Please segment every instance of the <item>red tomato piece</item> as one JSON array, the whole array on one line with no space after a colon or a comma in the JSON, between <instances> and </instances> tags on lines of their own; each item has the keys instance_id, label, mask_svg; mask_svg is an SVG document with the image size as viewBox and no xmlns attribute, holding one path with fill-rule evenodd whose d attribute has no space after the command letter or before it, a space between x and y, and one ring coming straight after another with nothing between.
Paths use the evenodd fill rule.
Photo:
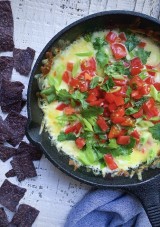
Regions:
<instances>
[{"instance_id":1,"label":"red tomato piece","mask_svg":"<svg viewBox=\"0 0 160 227\"><path fill-rule=\"evenodd\" d=\"M86 60L82 61L81 65L81 69L82 71L86 70L91 71L95 71L96 69L96 62L94 58L93 57L88 60Z\"/></svg>"},{"instance_id":2,"label":"red tomato piece","mask_svg":"<svg viewBox=\"0 0 160 227\"><path fill-rule=\"evenodd\" d=\"M138 76L137 75L135 76L130 80L129 85L130 85L132 89L138 89L144 85L144 81Z\"/></svg>"},{"instance_id":3,"label":"red tomato piece","mask_svg":"<svg viewBox=\"0 0 160 227\"><path fill-rule=\"evenodd\" d=\"M115 97L116 96L119 96L126 97L127 86L123 85L125 86L122 86L120 90L116 92L114 92Z\"/></svg>"},{"instance_id":4,"label":"red tomato piece","mask_svg":"<svg viewBox=\"0 0 160 227\"><path fill-rule=\"evenodd\" d=\"M151 112L154 106L155 106L155 102L153 98L148 98L150 99L143 104L143 109L146 114L150 112L150 110Z\"/></svg>"},{"instance_id":5,"label":"red tomato piece","mask_svg":"<svg viewBox=\"0 0 160 227\"><path fill-rule=\"evenodd\" d=\"M112 125L109 133L108 136L109 139L116 138L120 135L121 131L121 129L120 129L115 125L113 125L113 127Z\"/></svg>"},{"instance_id":6,"label":"red tomato piece","mask_svg":"<svg viewBox=\"0 0 160 227\"><path fill-rule=\"evenodd\" d=\"M104 108L103 116L105 117L109 117L110 115L110 111L106 108Z\"/></svg>"},{"instance_id":7,"label":"red tomato piece","mask_svg":"<svg viewBox=\"0 0 160 227\"><path fill-rule=\"evenodd\" d=\"M113 103L115 99L115 96L111 93L107 93L106 91L105 96L105 100L109 103Z\"/></svg>"},{"instance_id":8,"label":"red tomato piece","mask_svg":"<svg viewBox=\"0 0 160 227\"><path fill-rule=\"evenodd\" d=\"M136 139L140 139L140 135L137 130L134 130L131 134L131 136L135 138Z\"/></svg>"},{"instance_id":9,"label":"red tomato piece","mask_svg":"<svg viewBox=\"0 0 160 227\"><path fill-rule=\"evenodd\" d=\"M151 70L154 70L154 67L150 65L146 65L147 71L150 76L155 76L156 74L157 73Z\"/></svg>"},{"instance_id":10,"label":"red tomato piece","mask_svg":"<svg viewBox=\"0 0 160 227\"><path fill-rule=\"evenodd\" d=\"M70 83L69 83L71 87L76 88L79 86L79 80L75 78L71 78L71 79Z\"/></svg>"},{"instance_id":11,"label":"red tomato piece","mask_svg":"<svg viewBox=\"0 0 160 227\"><path fill-rule=\"evenodd\" d=\"M131 115L133 116L133 117L137 119L138 118L142 117L143 115L143 111L142 107L139 111Z\"/></svg>"},{"instance_id":12,"label":"red tomato piece","mask_svg":"<svg viewBox=\"0 0 160 227\"><path fill-rule=\"evenodd\" d=\"M145 95L149 94L150 90L150 86L148 85L143 86L142 89L141 87L139 91L142 96Z\"/></svg>"},{"instance_id":13,"label":"red tomato piece","mask_svg":"<svg viewBox=\"0 0 160 227\"><path fill-rule=\"evenodd\" d=\"M117 35L115 32L110 31L106 36L106 41L110 43L114 43L116 40L118 36Z\"/></svg>"},{"instance_id":14,"label":"red tomato piece","mask_svg":"<svg viewBox=\"0 0 160 227\"><path fill-rule=\"evenodd\" d=\"M155 82L153 77L149 77L145 79L145 83L146 83L150 85L154 84L152 85L154 85Z\"/></svg>"},{"instance_id":15,"label":"red tomato piece","mask_svg":"<svg viewBox=\"0 0 160 227\"><path fill-rule=\"evenodd\" d=\"M117 143L121 145L126 145L130 143L130 136L119 136L117 139Z\"/></svg>"},{"instance_id":16,"label":"red tomato piece","mask_svg":"<svg viewBox=\"0 0 160 227\"><path fill-rule=\"evenodd\" d=\"M127 81L127 80L113 79L114 82L116 86L122 86L126 85Z\"/></svg>"},{"instance_id":17,"label":"red tomato piece","mask_svg":"<svg viewBox=\"0 0 160 227\"><path fill-rule=\"evenodd\" d=\"M108 105L108 108L110 112L114 112L117 108L116 104L114 103L112 103Z\"/></svg>"},{"instance_id":18,"label":"red tomato piece","mask_svg":"<svg viewBox=\"0 0 160 227\"><path fill-rule=\"evenodd\" d=\"M159 91L160 91L160 83L157 82L153 84L155 88Z\"/></svg>"},{"instance_id":19,"label":"red tomato piece","mask_svg":"<svg viewBox=\"0 0 160 227\"><path fill-rule=\"evenodd\" d=\"M147 45L146 44L145 42L141 42L137 45L141 48L143 48Z\"/></svg>"},{"instance_id":20,"label":"red tomato piece","mask_svg":"<svg viewBox=\"0 0 160 227\"><path fill-rule=\"evenodd\" d=\"M80 81L82 82L79 82L79 90L82 92L86 92L87 91L89 86L88 82L84 81Z\"/></svg>"},{"instance_id":21,"label":"red tomato piece","mask_svg":"<svg viewBox=\"0 0 160 227\"><path fill-rule=\"evenodd\" d=\"M82 125L79 121L78 123L76 123L73 125L67 127L65 131L65 134L72 133L70 132L78 134L82 127Z\"/></svg>"},{"instance_id":22,"label":"red tomato piece","mask_svg":"<svg viewBox=\"0 0 160 227\"><path fill-rule=\"evenodd\" d=\"M67 115L73 115L71 114L75 113L75 109L69 106L64 109L64 113Z\"/></svg>"},{"instance_id":23,"label":"red tomato piece","mask_svg":"<svg viewBox=\"0 0 160 227\"><path fill-rule=\"evenodd\" d=\"M119 34L119 38L120 38L122 42L126 42L127 40L126 36L124 32L122 32Z\"/></svg>"},{"instance_id":24,"label":"red tomato piece","mask_svg":"<svg viewBox=\"0 0 160 227\"><path fill-rule=\"evenodd\" d=\"M81 149L85 146L86 142L84 138L83 138L80 137L76 139L75 142L78 148Z\"/></svg>"},{"instance_id":25,"label":"red tomato piece","mask_svg":"<svg viewBox=\"0 0 160 227\"><path fill-rule=\"evenodd\" d=\"M98 100L91 102L90 101L90 106L103 106L104 104L104 99L98 99Z\"/></svg>"},{"instance_id":26,"label":"red tomato piece","mask_svg":"<svg viewBox=\"0 0 160 227\"><path fill-rule=\"evenodd\" d=\"M62 79L65 83L69 84L70 78L69 72L67 71L65 71L62 76Z\"/></svg>"},{"instance_id":27,"label":"red tomato piece","mask_svg":"<svg viewBox=\"0 0 160 227\"><path fill-rule=\"evenodd\" d=\"M131 75L134 76L139 74L140 72L141 74L141 70L143 67L143 65L140 59L140 58L137 57L131 60Z\"/></svg>"},{"instance_id":28,"label":"red tomato piece","mask_svg":"<svg viewBox=\"0 0 160 227\"><path fill-rule=\"evenodd\" d=\"M125 104L124 99L123 97L119 96L115 96L115 100L114 101L117 106L120 106Z\"/></svg>"},{"instance_id":29,"label":"red tomato piece","mask_svg":"<svg viewBox=\"0 0 160 227\"><path fill-rule=\"evenodd\" d=\"M125 119L126 120L122 122L121 125L122 126L132 126L130 127L134 126L134 122L133 118L126 116Z\"/></svg>"},{"instance_id":30,"label":"red tomato piece","mask_svg":"<svg viewBox=\"0 0 160 227\"><path fill-rule=\"evenodd\" d=\"M139 90L133 90L131 94L131 97L136 100L141 99L139 98L143 98L141 97L144 95L140 94Z\"/></svg>"},{"instance_id":31,"label":"red tomato piece","mask_svg":"<svg viewBox=\"0 0 160 227\"><path fill-rule=\"evenodd\" d=\"M72 72L73 68L73 62L68 62L67 65L67 70L70 72Z\"/></svg>"},{"instance_id":32,"label":"red tomato piece","mask_svg":"<svg viewBox=\"0 0 160 227\"><path fill-rule=\"evenodd\" d=\"M62 103L60 104L56 107L56 110L62 111L63 110L70 105L63 103Z\"/></svg>"},{"instance_id":33,"label":"red tomato piece","mask_svg":"<svg viewBox=\"0 0 160 227\"><path fill-rule=\"evenodd\" d=\"M102 116L99 116L97 120L97 123L99 127L100 127L102 131L106 131L108 128L108 126L105 120Z\"/></svg>"},{"instance_id":34,"label":"red tomato piece","mask_svg":"<svg viewBox=\"0 0 160 227\"><path fill-rule=\"evenodd\" d=\"M125 121L125 117L118 116L120 117L115 116L111 116L111 121L115 124L120 124Z\"/></svg>"},{"instance_id":35,"label":"red tomato piece","mask_svg":"<svg viewBox=\"0 0 160 227\"><path fill-rule=\"evenodd\" d=\"M126 47L122 44L120 43L115 43L111 45L111 49L114 56L116 60L122 59L122 58L126 57L127 53Z\"/></svg>"},{"instance_id":36,"label":"red tomato piece","mask_svg":"<svg viewBox=\"0 0 160 227\"><path fill-rule=\"evenodd\" d=\"M105 154L104 157L104 159L108 167L112 170L119 168L118 167L114 160L112 155L110 154Z\"/></svg>"},{"instance_id":37,"label":"red tomato piece","mask_svg":"<svg viewBox=\"0 0 160 227\"><path fill-rule=\"evenodd\" d=\"M125 110L123 106L121 107L120 107L114 112L114 116L119 117L121 117L125 115Z\"/></svg>"},{"instance_id":38,"label":"red tomato piece","mask_svg":"<svg viewBox=\"0 0 160 227\"><path fill-rule=\"evenodd\" d=\"M88 91L88 94L92 94L96 96L97 98L100 94L100 91L98 87L91 89Z\"/></svg>"},{"instance_id":39,"label":"red tomato piece","mask_svg":"<svg viewBox=\"0 0 160 227\"><path fill-rule=\"evenodd\" d=\"M97 97L92 93L90 94L89 94L86 100L88 102L93 102L97 100Z\"/></svg>"}]
</instances>

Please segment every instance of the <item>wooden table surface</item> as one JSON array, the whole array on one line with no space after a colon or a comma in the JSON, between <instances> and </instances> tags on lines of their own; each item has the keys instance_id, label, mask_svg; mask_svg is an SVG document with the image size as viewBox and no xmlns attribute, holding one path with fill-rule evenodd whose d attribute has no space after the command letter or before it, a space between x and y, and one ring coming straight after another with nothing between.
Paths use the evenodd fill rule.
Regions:
<instances>
[{"instance_id":1,"label":"wooden table surface","mask_svg":"<svg viewBox=\"0 0 160 227\"><path fill-rule=\"evenodd\" d=\"M67 25L77 20L90 14L102 11L120 9L141 12L160 19L160 0L58 0L11 0L14 19L15 32L14 33L15 44L17 48L33 47L36 51L36 58L37 58L41 50L52 37L59 31ZM33 226L36 227L60 227L64 226L65 220L72 206L80 200L88 191L90 187L75 180L65 175L51 164L44 156L40 162L35 162L37 169L38 177L26 180L21 183L18 182L16 178L12 178L10 181L26 188L27 192L25 197L20 201L36 207L41 211ZM0 160L0 184L4 181L6 172L10 169L10 162L2 163ZM21 76L14 71L13 74L13 80L21 80L25 85L25 89L24 96L26 96L28 78ZM24 109L22 114L26 114L26 109ZM10 217L14 214L7 212ZM12 54L6 53L4 55L10 55Z\"/></svg>"}]
</instances>

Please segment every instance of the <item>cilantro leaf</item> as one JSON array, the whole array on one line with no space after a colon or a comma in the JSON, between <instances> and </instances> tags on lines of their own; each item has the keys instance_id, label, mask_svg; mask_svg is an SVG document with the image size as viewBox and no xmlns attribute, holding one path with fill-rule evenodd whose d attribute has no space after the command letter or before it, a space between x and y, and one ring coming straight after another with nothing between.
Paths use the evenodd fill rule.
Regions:
<instances>
[{"instance_id":1,"label":"cilantro leaf","mask_svg":"<svg viewBox=\"0 0 160 227\"><path fill-rule=\"evenodd\" d=\"M145 72L141 72L139 75L139 77L143 80L147 78L147 76Z\"/></svg>"},{"instance_id":2,"label":"cilantro leaf","mask_svg":"<svg viewBox=\"0 0 160 227\"><path fill-rule=\"evenodd\" d=\"M89 33L85 35L84 36L84 40L87 42L91 42L92 35L93 34Z\"/></svg>"},{"instance_id":3,"label":"cilantro leaf","mask_svg":"<svg viewBox=\"0 0 160 227\"><path fill-rule=\"evenodd\" d=\"M102 85L102 89L108 92L109 90L110 92L110 89L114 87L115 84L114 83L113 79L111 77Z\"/></svg>"},{"instance_id":4,"label":"cilantro leaf","mask_svg":"<svg viewBox=\"0 0 160 227\"><path fill-rule=\"evenodd\" d=\"M94 76L90 83L90 88L92 89L96 87L98 85L99 81L100 78L98 76Z\"/></svg>"},{"instance_id":5,"label":"cilantro leaf","mask_svg":"<svg viewBox=\"0 0 160 227\"><path fill-rule=\"evenodd\" d=\"M57 138L58 141L62 141L71 140L75 140L76 138L76 136L72 133L65 134L64 132L60 132L60 133Z\"/></svg>"},{"instance_id":6,"label":"cilantro leaf","mask_svg":"<svg viewBox=\"0 0 160 227\"><path fill-rule=\"evenodd\" d=\"M124 75L125 69L125 68L122 61L118 61L120 62L115 62L110 65L105 67L104 69L104 73L108 75L109 76L116 77L114 76L120 75Z\"/></svg>"},{"instance_id":7,"label":"cilantro leaf","mask_svg":"<svg viewBox=\"0 0 160 227\"><path fill-rule=\"evenodd\" d=\"M127 41L125 43L126 46L129 52L130 52L138 45L140 41L136 35L132 34L126 34L127 37Z\"/></svg>"},{"instance_id":8,"label":"cilantro leaf","mask_svg":"<svg viewBox=\"0 0 160 227\"><path fill-rule=\"evenodd\" d=\"M98 63L102 68L107 64L108 64L109 60L109 56L105 53L104 49L101 48L96 54L96 59Z\"/></svg>"},{"instance_id":9,"label":"cilantro leaf","mask_svg":"<svg viewBox=\"0 0 160 227\"><path fill-rule=\"evenodd\" d=\"M147 63L147 60L151 53L150 51L146 51L142 48L139 48L139 49L135 51L135 56L139 57L144 65L145 64Z\"/></svg>"},{"instance_id":10,"label":"cilantro leaf","mask_svg":"<svg viewBox=\"0 0 160 227\"><path fill-rule=\"evenodd\" d=\"M86 109L88 105L89 104L85 101L86 95L86 93L82 93L78 90L75 91L75 92L70 95L72 99L73 97L74 100L78 100L81 104L83 109Z\"/></svg>"},{"instance_id":11,"label":"cilantro leaf","mask_svg":"<svg viewBox=\"0 0 160 227\"><path fill-rule=\"evenodd\" d=\"M127 96L130 97L130 95L132 92L132 91L131 87L128 87L126 93Z\"/></svg>"},{"instance_id":12,"label":"cilantro leaf","mask_svg":"<svg viewBox=\"0 0 160 227\"><path fill-rule=\"evenodd\" d=\"M130 115L135 113L139 111L139 109L137 108L130 107L126 109L125 112L126 115Z\"/></svg>"},{"instance_id":13,"label":"cilantro leaf","mask_svg":"<svg viewBox=\"0 0 160 227\"><path fill-rule=\"evenodd\" d=\"M153 138L160 141L160 123L158 123L156 124L148 129L150 133L151 133Z\"/></svg>"},{"instance_id":14,"label":"cilantro leaf","mask_svg":"<svg viewBox=\"0 0 160 227\"><path fill-rule=\"evenodd\" d=\"M94 49L98 49L96 50L100 49L102 49L100 48L107 44L105 40L103 39L105 38L96 37L94 41L93 40L93 45Z\"/></svg>"},{"instance_id":15,"label":"cilantro leaf","mask_svg":"<svg viewBox=\"0 0 160 227\"><path fill-rule=\"evenodd\" d=\"M63 101L64 102L69 101L69 100L71 97L70 93L65 89L62 89L58 91L57 98L58 101Z\"/></svg>"},{"instance_id":16,"label":"cilantro leaf","mask_svg":"<svg viewBox=\"0 0 160 227\"><path fill-rule=\"evenodd\" d=\"M119 145L117 144L116 139L110 139L109 142L108 147L112 149L114 149L118 148Z\"/></svg>"},{"instance_id":17,"label":"cilantro leaf","mask_svg":"<svg viewBox=\"0 0 160 227\"><path fill-rule=\"evenodd\" d=\"M134 103L134 107L137 107L138 108L142 106L142 104L148 100L148 97L142 97L139 101L135 102Z\"/></svg>"},{"instance_id":18,"label":"cilantro leaf","mask_svg":"<svg viewBox=\"0 0 160 227\"><path fill-rule=\"evenodd\" d=\"M81 111L82 116L86 118L91 118L89 117L97 116L103 113L103 108L94 106L95 107L89 106L88 107L88 108Z\"/></svg>"}]
</instances>

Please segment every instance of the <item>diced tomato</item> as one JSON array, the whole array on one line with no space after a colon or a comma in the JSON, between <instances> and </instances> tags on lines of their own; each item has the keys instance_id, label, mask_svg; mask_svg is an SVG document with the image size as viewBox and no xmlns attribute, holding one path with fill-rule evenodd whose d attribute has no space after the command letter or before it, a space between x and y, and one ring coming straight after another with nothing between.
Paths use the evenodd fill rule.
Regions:
<instances>
[{"instance_id":1,"label":"diced tomato","mask_svg":"<svg viewBox=\"0 0 160 227\"><path fill-rule=\"evenodd\" d=\"M62 76L62 79L65 83L69 84L70 78L69 72L67 71L65 71Z\"/></svg>"},{"instance_id":2,"label":"diced tomato","mask_svg":"<svg viewBox=\"0 0 160 227\"><path fill-rule=\"evenodd\" d=\"M103 116L105 117L109 117L110 115L110 113L108 109L106 108L104 108Z\"/></svg>"},{"instance_id":3,"label":"diced tomato","mask_svg":"<svg viewBox=\"0 0 160 227\"><path fill-rule=\"evenodd\" d=\"M122 42L126 42L127 40L126 36L124 32L122 32L119 34L119 38L120 38Z\"/></svg>"},{"instance_id":4,"label":"diced tomato","mask_svg":"<svg viewBox=\"0 0 160 227\"><path fill-rule=\"evenodd\" d=\"M149 94L150 90L150 86L148 85L143 86L142 89L141 87L139 91L142 96L145 95Z\"/></svg>"},{"instance_id":5,"label":"diced tomato","mask_svg":"<svg viewBox=\"0 0 160 227\"><path fill-rule=\"evenodd\" d=\"M102 116L99 116L97 120L97 123L99 127L100 127L102 131L106 131L108 128L108 126L105 120Z\"/></svg>"},{"instance_id":6,"label":"diced tomato","mask_svg":"<svg viewBox=\"0 0 160 227\"><path fill-rule=\"evenodd\" d=\"M131 97L136 100L140 99L140 98L144 95L140 94L139 90L132 90Z\"/></svg>"},{"instance_id":7,"label":"diced tomato","mask_svg":"<svg viewBox=\"0 0 160 227\"><path fill-rule=\"evenodd\" d=\"M96 69L96 62L94 58L93 57L88 60L83 60L81 64L81 69L82 71L86 70L91 71L95 71Z\"/></svg>"},{"instance_id":8,"label":"diced tomato","mask_svg":"<svg viewBox=\"0 0 160 227\"><path fill-rule=\"evenodd\" d=\"M139 111L131 115L135 118L139 118L143 116L143 111L142 107Z\"/></svg>"},{"instance_id":9,"label":"diced tomato","mask_svg":"<svg viewBox=\"0 0 160 227\"><path fill-rule=\"evenodd\" d=\"M90 106L103 106L104 104L104 99L98 99L98 100L91 102L90 101Z\"/></svg>"},{"instance_id":10,"label":"diced tomato","mask_svg":"<svg viewBox=\"0 0 160 227\"><path fill-rule=\"evenodd\" d=\"M154 82L155 82L153 77L149 77L145 79L145 83L149 84L150 85L154 84Z\"/></svg>"},{"instance_id":11,"label":"diced tomato","mask_svg":"<svg viewBox=\"0 0 160 227\"><path fill-rule=\"evenodd\" d=\"M119 106L124 105L125 101L124 103L124 98L121 96L115 96L115 100L114 101L117 106Z\"/></svg>"},{"instance_id":12,"label":"diced tomato","mask_svg":"<svg viewBox=\"0 0 160 227\"><path fill-rule=\"evenodd\" d=\"M121 145L126 145L130 143L130 136L119 136L117 139L117 143Z\"/></svg>"},{"instance_id":13,"label":"diced tomato","mask_svg":"<svg viewBox=\"0 0 160 227\"><path fill-rule=\"evenodd\" d=\"M159 91L160 91L160 83L158 82L157 82L153 84L155 88Z\"/></svg>"},{"instance_id":14,"label":"diced tomato","mask_svg":"<svg viewBox=\"0 0 160 227\"><path fill-rule=\"evenodd\" d=\"M108 136L109 139L116 138L120 135L121 131L121 129L120 129L115 125L113 125L113 127L112 125L109 133Z\"/></svg>"},{"instance_id":15,"label":"diced tomato","mask_svg":"<svg viewBox=\"0 0 160 227\"><path fill-rule=\"evenodd\" d=\"M153 107L155 106L155 102L153 98L148 98L150 99L143 104L143 109L146 114L152 111Z\"/></svg>"},{"instance_id":16,"label":"diced tomato","mask_svg":"<svg viewBox=\"0 0 160 227\"><path fill-rule=\"evenodd\" d=\"M75 109L69 106L64 109L64 113L67 115L73 115L71 114L75 113Z\"/></svg>"},{"instance_id":17,"label":"diced tomato","mask_svg":"<svg viewBox=\"0 0 160 227\"><path fill-rule=\"evenodd\" d=\"M72 72L73 68L73 62L68 62L67 65L67 70L70 72Z\"/></svg>"},{"instance_id":18,"label":"diced tomato","mask_svg":"<svg viewBox=\"0 0 160 227\"><path fill-rule=\"evenodd\" d=\"M115 92L114 91L114 95L119 96L126 97L127 86L123 85L125 86L122 86L120 90Z\"/></svg>"},{"instance_id":19,"label":"diced tomato","mask_svg":"<svg viewBox=\"0 0 160 227\"><path fill-rule=\"evenodd\" d=\"M111 49L114 56L116 60L122 59L122 58L126 57L127 53L126 47L122 44L120 43L114 43L111 45Z\"/></svg>"},{"instance_id":20,"label":"diced tomato","mask_svg":"<svg viewBox=\"0 0 160 227\"><path fill-rule=\"evenodd\" d=\"M141 48L143 48L147 45L146 44L145 42L141 42L137 45Z\"/></svg>"},{"instance_id":21,"label":"diced tomato","mask_svg":"<svg viewBox=\"0 0 160 227\"><path fill-rule=\"evenodd\" d=\"M71 87L76 88L79 86L79 80L75 78L71 78L71 79L70 83L69 83Z\"/></svg>"},{"instance_id":22,"label":"diced tomato","mask_svg":"<svg viewBox=\"0 0 160 227\"><path fill-rule=\"evenodd\" d=\"M106 91L105 96L105 100L109 103L113 103L115 99L115 96L111 93L107 93Z\"/></svg>"},{"instance_id":23,"label":"diced tomato","mask_svg":"<svg viewBox=\"0 0 160 227\"><path fill-rule=\"evenodd\" d=\"M124 86L127 82L127 80L115 79L113 79L114 82L116 86Z\"/></svg>"},{"instance_id":24,"label":"diced tomato","mask_svg":"<svg viewBox=\"0 0 160 227\"><path fill-rule=\"evenodd\" d=\"M115 32L110 31L106 36L106 41L110 43L114 43L116 40L118 36L117 35Z\"/></svg>"},{"instance_id":25,"label":"diced tomato","mask_svg":"<svg viewBox=\"0 0 160 227\"><path fill-rule=\"evenodd\" d=\"M124 107L126 109L130 107L132 107L132 106L131 102L129 102L125 104Z\"/></svg>"},{"instance_id":26,"label":"diced tomato","mask_svg":"<svg viewBox=\"0 0 160 227\"><path fill-rule=\"evenodd\" d=\"M111 121L115 124L119 124L125 121L125 117L120 117L122 116L116 117L118 116L111 116Z\"/></svg>"},{"instance_id":27,"label":"diced tomato","mask_svg":"<svg viewBox=\"0 0 160 227\"><path fill-rule=\"evenodd\" d=\"M80 137L76 139L75 142L78 148L81 149L85 146L86 142L84 138L83 138Z\"/></svg>"},{"instance_id":28,"label":"diced tomato","mask_svg":"<svg viewBox=\"0 0 160 227\"><path fill-rule=\"evenodd\" d=\"M137 57L131 60L131 75L133 76L138 75L141 71L141 70L143 67L143 65L140 59L140 58Z\"/></svg>"},{"instance_id":29,"label":"diced tomato","mask_svg":"<svg viewBox=\"0 0 160 227\"><path fill-rule=\"evenodd\" d=\"M154 105L150 111L146 112L147 118L148 119L152 118L150 117L158 116L159 115L159 111L157 107L155 106Z\"/></svg>"},{"instance_id":30,"label":"diced tomato","mask_svg":"<svg viewBox=\"0 0 160 227\"><path fill-rule=\"evenodd\" d=\"M100 95L100 91L98 87L97 87L93 89L90 89L88 92L88 94L92 94L97 97Z\"/></svg>"},{"instance_id":31,"label":"diced tomato","mask_svg":"<svg viewBox=\"0 0 160 227\"><path fill-rule=\"evenodd\" d=\"M146 65L147 71L150 76L155 76L156 74L157 73L151 70L154 70L154 67L150 65Z\"/></svg>"},{"instance_id":32,"label":"diced tomato","mask_svg":"<svg viewBox=\"0 0 160 227\"><path fill-rule=\"evenodd\" d=\"M119 168L118 167L114 160L112 155L110 154L105 154L104 157L104 159L108 167L112 170Z\"/></svg>"},{"instance_id":33,"label":"diced tomato","mask_svg":"<svg viewBox=\"0 0 160 227\"><path fill-rule=\"evenodd\" d=\"M67 127L65 131L65 134L71 133L75 133L78 134L82 127L82 125L79 121L78 123L76 123L73 125Z\"/></svg>"},{"instance_id":34,"label":"diced tomato","mask_svg":"<svg viewBox=\"0 0 160 227\"><path fill-rule=\"evenodd\" d=\"M120 107L114 112L114 116L119 117L121 117L125 115L125 110L123 106L121 107Z\"/></svg>"},{"instance_id":35,"label":"diced tomato","mask_svg":"<svg viewBox=\"0 0 160 227\"><path fill-rule=\"evenodd\" d=\"M135 139L139 139L140 137L140 135L137 130L135 130L131 133L131 137L132 135Z\"/></svg>"},{"instance_id":36,"label":"diced tomato","mask_svg":"<svg viewBox=\"0 0 160 227\"><path fill-rule=\"evenodd\" d=\"M62 103L60 104L56 107L56 110L62 111L63 110L70 105L63 103Z\"/></svg>"},{"instance_id":37,"label":"diced tomato","mask_svg":"<svg viewBox=\"0 0 160 227\"><path fill-rule=\"evenodd\" d=\"M88 102L93 102L97 100L97 97L92 93L90 94L89 94L86 100Z\"/></svg>"},{"instance_id":38,"label":"diced tomato","mask_svg":"<svg viewBox=\"0 0 160 227\"><path fill-rule=\"evenodd\" d=\"M85 80L91 81L93 77L87 72L86 72L84 76Z\"/></svg>"},{"instance_id":39,"label":"diced tomato","mask_svg":"<svg viewBox=\"0 0 160 227\"><path fill-rule=\"evenodd\" d=\"M126 120L121 123L121 126L132 126L130 127L134 126L134 122L135 123L133 118L132 118L128 116L126 116L125 119Z\"/></svg>"},{"instance_id":40,"label":"diced tomato","mask_svg":"<svg viewBox=\"0 0 160 227\"><path fill-rule=\"evenodd\" d=\"M117 108L116 104L114 103L112 103L108 105L108 108L110 112L114 112Z\"/></svg>"},{"instance_id":41,"label":"diced tomato","mask_svg":"<svg viewBox=\"0 0 160 227\"><path fill-rule=\"evenodd\" d=\"M135 76L131 79L129 83L132 89L137 89L143 86L144 85L144 81L138 76L137 75Z\"/></svg>"},{"instance_id":42,"label":"diced tomato","mask_svg":"<svg viewBox=\"0 0 160 227\"><path fill-rule=\"evenodd\" d=\"M79 82L79 90L82 92L86 92L87 91L89 86L88 82L84 81L80 81L82 82Z\"/></svg>"}]
</instances>

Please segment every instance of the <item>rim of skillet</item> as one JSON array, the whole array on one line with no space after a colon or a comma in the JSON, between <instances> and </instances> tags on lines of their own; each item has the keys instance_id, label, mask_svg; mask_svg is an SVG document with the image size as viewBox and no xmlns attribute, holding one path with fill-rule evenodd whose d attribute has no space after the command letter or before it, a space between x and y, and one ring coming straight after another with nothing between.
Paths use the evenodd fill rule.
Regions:
<instances>
[{"instance_id":1,"label":"rim of skillet","mask_svg":"<svg viewBox=\"0 0 160 227\"><path fill-rule=\"evenodd\" d=\"M69 176L70 176L74 179L86 184L98 187L107 188L105 187L112 188L125 188L134 187L146 184L152 181L156 181L159 176L160 178L160 173L146 180L137 182L136 183L122 184L110 185L112 184L105 185L100 183L96 183L91 181L86 180L79 176L75 176L74 172L72 172L64 168L54 161L46 151L40 142L36 141L29 135L28 130L30 124L32 120L30 104L30 98L32 83L37 68L41 62L47 50L51 47L52 47L53 43L57 40L67 31L71 29L75 26L76 26L82 22L90 20L94 18L99 17L106 15L116 15L114 14L124 15L128 16L128 15L132 16L136 16L142 18L142 19L146 19L160 26L160 21L157 19L142 13L125 10L111 10L109 11L105 11L92 14L88 16L86 16L68 25L57 33L51 39L45 46L42 50L35 63L31 72L31 74L28 85L27 94L27 109L28 119L26 129L26 133L27 137L32 143L40 148L43 152L45 156L56 167Z\"/></svg>"}]
</instances>

